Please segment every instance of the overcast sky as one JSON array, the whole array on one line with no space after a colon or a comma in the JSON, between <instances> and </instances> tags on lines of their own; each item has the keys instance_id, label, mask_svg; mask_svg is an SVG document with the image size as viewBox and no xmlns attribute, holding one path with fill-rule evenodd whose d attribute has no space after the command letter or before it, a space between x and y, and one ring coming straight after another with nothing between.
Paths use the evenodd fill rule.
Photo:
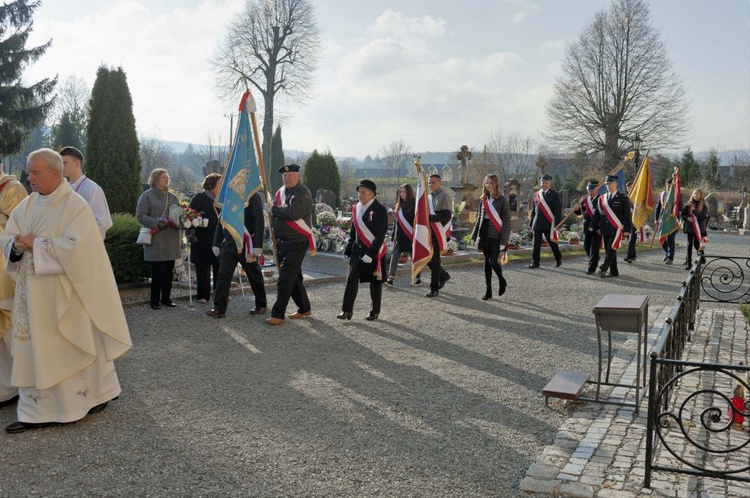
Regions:
<instances>
[{"instance_id":1,"label":"overcast sky","mask_svg":"<svg viewBox=\"0 0 750 498\"><path fill-rule=\"evenodd\" d=\"M478 151L499 130L537 137L546 125L545 109L566 46L577 38L596 12L609 4L600 0L399 0L313 0L324 42L313 97L308 107L283 107L276 119L282 126L285 148L309 151L330 149L335 156L377 155L386 144L401 139L414 151L449 151L466 144ZM45 0L35 14L34 32L29 43L38 44L53 38L52 48L25 73L28 80L54 75L82 77L91 87L99 65L122 66L127 74L139 135L202 144L208 134L229 136L229 114L237 106L220 101L209 64L228 22L242 9L242 0ZM653 23L659 30L678 73L684 80L691 106L693 124L692 150L750 148L750 6L748 0L655 0L650 3Z\"/></svg>"}]
</instances>

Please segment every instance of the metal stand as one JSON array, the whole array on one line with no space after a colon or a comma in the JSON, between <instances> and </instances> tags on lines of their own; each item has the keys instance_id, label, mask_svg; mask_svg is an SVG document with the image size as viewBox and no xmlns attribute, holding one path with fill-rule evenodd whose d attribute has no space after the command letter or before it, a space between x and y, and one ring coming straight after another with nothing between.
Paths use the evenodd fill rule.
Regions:
<instances>
[{"instance_id":1,"label":"metal stand","mask_svg":"<svg viewBox=\"0 0 750 498\"><path fill-rule=\"evenodd\" d=\"M596 321L599 359L595 399L578 398L583 401L591 401L608 404L634 407L637 414L640 402L645 392L647 376L646 372L648 317L648 296L642 295L605 295L593 309ZM609 381L612 356L612 343L611 334L615 331L637 334L636 359L636 381L634 385L617 383L613 383ZM600 389L602 385L635 389L635 403L630 403L623 401L604 400L600 399ZM603 365L602 356L602 330L607 330L608 349L607 354L606 374L602 382Z\"/></svg>"}]
</instances>

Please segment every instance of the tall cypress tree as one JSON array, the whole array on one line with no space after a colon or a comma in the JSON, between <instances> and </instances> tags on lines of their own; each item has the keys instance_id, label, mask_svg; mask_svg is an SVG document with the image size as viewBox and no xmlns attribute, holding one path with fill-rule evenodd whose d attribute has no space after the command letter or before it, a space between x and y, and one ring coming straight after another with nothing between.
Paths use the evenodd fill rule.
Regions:
<instances>
[{"instance_id":1,"label":"tall cypress tree","mask_svg":"<svg viewBox=\"0 0 750 498\"><path fill-rule=\"evenodd\" d=\"M316 195L317 190L321 188L331 190L336 197L337 206L340 205L340 195L341 181L337 165L335 159L330 151L321 154L315 149L312 154L305 163L303 173L303 182L311 192L314 200Z\"/></svg>"},{"instance_id":2,"label":"tall cypress tree","mask_svg":"<svg viewBox=\"0 0 750 498\"><path fill-rule=\"evenodd\" d=\"M141 192L139 144L135 124L132 99L124 70L120 68L110 70L104 66L100 66L92 91L87 132L86 165L86 173L104 189L111 212L119 212L134 213L137 201Z\"/></svg>"},{"instance_id":3,"label":"tall cypress tree","mask_svg":"<svg viewBox=\"0 0 750 498\"><path fill-rule=\"evenodd\" d=\"M0 154L13 154L21 150L30 132L43 122L55 99L49 98L54 88L58 78L46 78L28 86L24 85L22 79L23 70L42 56L51 44L51 40L44 44L36 47L26 48L26 44L33 25L32 16L40 1L17 0L0 5Z\"/></svg>"},{"instance_id":4,"label":"tall cypress tree","mask_svg":"<svg viewBox=\"0 0 750 498\"><path fill-rule=\"evenodd\" d=\"M278 171L280 167L284 165L285 161L283 150L283 146L281 134L281 126L278 125L275 132L272 137L271 144L270 171L269 179L272 196L283 184L283 180L280 173Z\"/></svg>"}]
</instances>

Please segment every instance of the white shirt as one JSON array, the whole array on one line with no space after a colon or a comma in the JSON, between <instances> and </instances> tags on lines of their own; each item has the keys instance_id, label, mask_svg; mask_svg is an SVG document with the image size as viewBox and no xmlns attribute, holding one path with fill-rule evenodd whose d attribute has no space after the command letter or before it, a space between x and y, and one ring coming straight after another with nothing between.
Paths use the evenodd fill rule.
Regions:
<instances>
[{"instance_id":1,"label":"white shirt","mask_svg":"<svg viewBox=\"0 0 750 498\"><path fill-rule=\"evenodd\" d=\"M101 187L92 180L83 175L71 184L71 188L79 195L84 198L92 209L100 232L103 240L105 238L106 232L113 224L105 195Z\"/></svg>"}]
</instances>

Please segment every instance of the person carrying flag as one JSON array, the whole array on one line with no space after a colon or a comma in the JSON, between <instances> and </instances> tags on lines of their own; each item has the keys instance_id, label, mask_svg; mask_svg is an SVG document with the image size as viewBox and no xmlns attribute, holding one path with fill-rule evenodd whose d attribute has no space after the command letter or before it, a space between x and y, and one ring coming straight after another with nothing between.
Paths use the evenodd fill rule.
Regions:
<instances>
[{"instance_id":1,"label":"person carrying flag","mask_svg":"<svg viewBox=\"0 0 750 498\"><path fill-rule=\"evenodd\" d=\"M603 263L599 268L600 278L605 278L608 270L611 277L619 277L617 263L617 251L621 245L623 233L630 231L632 225L629 198L617 190L617 176L607 175L606 182L608 192L599 196L598 207L593 221L599 226L606 255Z\"/></svg>"},{"instance_id":2,"label":"person carrying flag","mask_svg":"<svg viewBox=\"0 0 750 498\"><path fill-rule=\"evenodd\" d=\"M402 253L407 253L411 254L414 228L415 208L416 201L414 191L410 184L405 183L399 187L399 197L395 209L395 221L391 239L395 242L392 250L388 278L384 284L393 287L399 259ZM416 287L421 285L421 272L417 276L413 284Z\"/></svg>"},{"instance_id":3,"label":"person carrying flag","mask_svg":"<svg viewBox=\"0 0 750 498\"><path fill-rule=\"evenodd\" d=\"M577 204L574 211L576 215L583 215L584 223L583 229L584 235L584 248L589 258L587 274L591 275L595 274L597 269L600 258L600 240L601 238L598 225L594 223L594 219L598 204L598 183L594 181L590 181L587 186L587 194Z\"/></svg>"},{"instance_id":4,"label":"person carrying flag","mask_svg":"<svg viewBox=\"0 0 750 498\"><path fill-rule=\"evenodd\" d=\"M385 272L385 247L384 243L388 226L388 217L386 208L376 200L376 184L370 180L364 179L357 188L359 201L352 209L352 225L348 242L344 252L345 256L349 258L349 269L342 307L342 311L337 315L338 319L350 320L353 314L353 306L357 295L360 282L369 282L372 305L366 320L370 321L378 319L381 307L382 288Z\"/></svg>"},{"instance_id":5,"label":"person carrying flag","mask_svg":"<svg viewBox=\"0 0 750 498\"><path fill-rule=\"evenodd\" d=\"M562 205L558 192L551 188L552 175L544 174L540 179L540 188L535 195L530 217L529 229L534 232L532 258L532 263L527 267L532 269L539 268L542 238L546 239L551 249L556 261L555 267L560 267L562 263L562 255L558 245L559 235L555 227L559 224L562 217Z\"/></svg>"},{"instance_id":6,"label":"person carrying flag","mask_svg":"<svg viewBox=\"0 0 750 498\"><path fill-rule=\"evenodd\" d=\"M311 306L303 283L302 262L309 247L311 255L315 255L315 242L311 230L313 208L311 191L300 182L300 166L292 163L279 168L284 184L276 193L274 204L265 208L273 217L273 230L277 239L278 255L277 267L279 274L277 284L277 299L272 309L271 316L265 321L271 325L279 325L284 323L286 310L290 297L299 309L288 318L299 319L311 316Z\"/></svg>"},{"instance_id":7,"label":"person carrying flag","mask_svg":"<svg viewBox=\"0 0 750 498\"><path fill-rule=\"evenodd\" d=\"M660 223L662 215L665 209L667 197L672 187L673 180L670 176L665 183L665 190L660 193L657 200L655 212L655 217L656 223ZM675 252L675 239L676 231L674 231L667 236L662 244L662 247L665 253L663 260L666 265L672 265L673 263Z\"/></svg>"},{"instance_id":8,"label":"person carrying flag","mask_svg":"<svg viewBox=\"0 0 750 498\"><path fill-rule=\"evenodd\" d=\"M486 286L486 291L481 300L489 300L492 296L492 272L496 274L499 280L499 297L505 293L507 283L502 273L501 255L507 260L507 243L510 231L510 211L508 201L502 193L497 176L492 174L486 176L484 182L484 190L477 208L477 219L471 237L471 241L477 241L477 246L484 256L484 270Z\"/></svg>"},{"instance_id":9,"label":"person carrying flag","mask_svg":"<svg viewBox=\"0 0 750 498\"><path fill-rule=\"evenodd\" d=\"M429 220L431 231L433 254L428 266L431 270L430 292L425 297L433 298L439 296L439 291L451 277L441 266L441 254L447 250L447 243L450 237L452 210L452 202L446 191L441 188L442 180L440 175L434 174L429 177L428 184L431 191L428 202L430 210Z\"/></svg>"},{"instance_id":10,"label":"person carrying flag","mask_svg":"<svg viewBox=\"0 0 750 498\"><path fill-rule=\"evenodd\" d=\"M685 262L685 269L690 269L692 262L692 248L696 249L698 257L703 253L704 245L708 241L706 228L709 217L708 207L705 201L703 193L701 189L695 189L690 199L683 208L681 213L684 224L684 230L687 236L687 254Z\"/></svg>"},{"instance_id":11,"label":"person carrying flag","mask_svg":"<svg viewBox=\"0 0 750 498\"><path fill-rule=\"evenodd\" d=\"M628 263L633 263L636 259L636 247L639 235L640 230L637 229L635 225L631 223L631 228L629 232L628 246L626 256L623 260ZM633 182L627 182L626 186L629 196L632 191L633 186ZM631 205L631 221L632 219L632 211L633 209Z\"/></svg>"},{"instance_id":12,"label":"person carrying flag","mask_svg":"<svg viewBox=\"0 0 750 498\"><path fill-rule=\"evenodd\" d=\"M212 251L219 259L219 270L213 298L214 304L213 309L206 311L207 315L217 319L225 317L228 304L232 278L238 263L242 266L247 276L255 298L255 308L250 311L250 315L264 315L267 310L267 300L263 277L258 258L262 254L264 230L263 201L262 193L258 191L250 195L244 211L244 229L242 250L238 251L236 243L229 230L218 224L214 237Z\"/></svg>"}]
</instances>

